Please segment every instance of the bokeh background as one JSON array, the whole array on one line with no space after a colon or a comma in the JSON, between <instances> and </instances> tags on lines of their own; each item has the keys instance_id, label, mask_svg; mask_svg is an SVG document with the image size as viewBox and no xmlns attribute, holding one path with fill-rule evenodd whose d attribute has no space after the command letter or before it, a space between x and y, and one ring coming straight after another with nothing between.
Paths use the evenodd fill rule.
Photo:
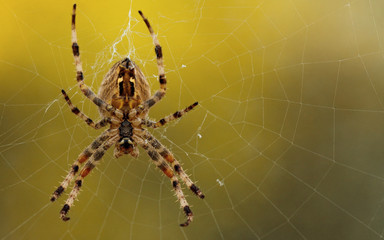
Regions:
<instances>
[{"instance_id":1,"label":"bokeh background","mask_svg":"<svg viewBox=\"0 0 384 240\"><path fill-rule=\"evenodd\" d=\"M168 83L167 97L150 111L150 118L158 119L198 100L199 107L176 122L153 132L158 139L172 150L206 195L206 200L198 199L185 189L195 215L194 221L187 229L177 226L185 219L173 193L170 181L157 170L143 151L138 159L125 156L115 160L110 149L100 164L85 180L79 199L69 213L72 219L64 223L59 218L59 212L65 200L65 194L55 203L49 202L49 198L77 156L101 131L95 131L73 115L60 94L60 89L66 89L75 104L93 119L99 119L97 110L77 89L70 42L70 18L73 1L0 1L0 44L0 239L305 239L382 239L384 226L384 2L379 0L285 0L125 1L78 1L77 29L86 82L96 92L104 75L115 61L128 55L140 66L147 77L153 92L158 88L156 63L151 37L136 10L142 10L151 22L163 47Z\"/></svg>"}]
</instances>

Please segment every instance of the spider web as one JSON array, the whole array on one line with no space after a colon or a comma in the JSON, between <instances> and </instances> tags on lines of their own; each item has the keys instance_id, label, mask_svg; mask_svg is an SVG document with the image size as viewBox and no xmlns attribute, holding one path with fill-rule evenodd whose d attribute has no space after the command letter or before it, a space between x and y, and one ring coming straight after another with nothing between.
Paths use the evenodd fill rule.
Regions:
<instances>
[{"instance_id":1,"label":"spider web","mask_svg":"<svg viewBox=\"0 0 384 240\"><path fill-rule=\"evenodd\" d=\"M273 239L382 239L384 229L384 73L383 69L384 5L380 0L330 1L286 0L262 1L204 1L161 2L147 1L78 2L78 35L86 82L95 92L108 69L114 62L127 55L139 65L147 77L153 93L158 87L156 63L151 37L136 11L141 9L150 20L163 47L168 83L167 97L151 110L149 116L157 120L198 100L199 107L178 121L152 132L164 145L168 146L206 195L206 199L200 200L184 189L195 216L193 223L187 228L177 227L185 218L177 202L168 179L157 170L143 150L138 160L127 156L115 160L110 149L98 167L85 180L79 199L69 213L71 221L64 223L57 218L67 195L52 204L49 198L77 156L102 131L95 131L73 115L59 93L63 87L76 105L94 120L98 119L97 109L80 92L76 84L70 44L70 17L72 2L51 3L19 1L1 3L2 34L0 52L1 86L0 105L0 185L1 239Z\"/></svg>"}]
</instances>

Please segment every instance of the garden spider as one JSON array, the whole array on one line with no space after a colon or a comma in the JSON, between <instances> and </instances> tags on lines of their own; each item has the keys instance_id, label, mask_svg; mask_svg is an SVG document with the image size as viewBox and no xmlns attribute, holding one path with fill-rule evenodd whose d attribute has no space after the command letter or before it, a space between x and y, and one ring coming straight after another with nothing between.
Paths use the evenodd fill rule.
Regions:
<instances>
[{"instance_id":1,"label":"garden spider","mask_svg":"<svg viewBox=\"0 0 384 240\"><path fill-rule=\"evenodd\" d=\"M83 73L77 41L77 35L75 26L76 10L76 5L74 3L72 17L72 49L76 67L78 84L83 94L97 105L103 119L96 123L89 118L72 104L66 92L62 90L64 97L72 112L82 119L95 130L110 124L110 128L106 130L100 135L80 154L62 183L54 192L51 198L52 203L59 197L77 175L73 188L60 213L61 219L65 221L70 219L67 215L77 196L85 178L96 165L108 149L115 144L114 156L117 158L125 154L129 154L134 157L139 157L138 145L144 149L156 165L171 181L177 197L188 219L179 226L188 226L194 217L186 200L175 172L191 191L203 200L204 196L197 186L190 179L172 153L153 136L143 126L155 128L162 126L171 121L179 118L198 105L197 101L184 109L155 122L148 120L147 115L149 109L163 98L166 92L166 79L163 64L162 50L158 40L147 18L139 11L149 31L154 43L158 69L160 88L154 95L150 97L150 89L145 77L137 65L128 58L121 60L114 64L104 78L97 96L83 81ZM80 165L85 162L84 166L80 169Z\"/></svg>"}]
</instances>

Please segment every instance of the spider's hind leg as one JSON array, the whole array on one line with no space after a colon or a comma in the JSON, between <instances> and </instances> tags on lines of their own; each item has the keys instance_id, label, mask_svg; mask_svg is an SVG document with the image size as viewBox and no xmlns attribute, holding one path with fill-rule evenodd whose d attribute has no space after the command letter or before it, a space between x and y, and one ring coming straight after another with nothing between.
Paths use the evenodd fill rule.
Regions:
<instances>
[{"instance_id":1,"label":"spider's hind leg","mask_svg":"<svg viewBox=\"0 0 384 240\"><path fill-rule=\"evenodd\" d=\"M80 57L80 53L77 36L76 27L76 4L73 5L72 22L72 38L71 36L72 42L72 50L75 62L76 72L76 78L79 86L83 94L99 107L108 112L118 114L116 115L120 115L122 114L120 110L115 109L114 107L107 103L96 95L84 82L84 78L82 64Z\"/></svg>"},{"instance_id":2,"label":"spider's hind leg","mask_svg":"<svg viewBox=\"0 0 384 240\"><path fill-rule=\"evenodd\" d=\"M143 19L148 29L153 40L153 44L155 45L155 54L156 52L158 70L160 86L160 90L164 91L164 95L165 94L167 81L166 80L164 69L163 59L162 48L155 33L154 33L153 29L148 20L140 10L139 13Z\"/></svg>"},{"instance_id":3,"label":"spider's hind leg","mask_svg":"<svg viewBox=\"0 0 384 240\"><path fill-rule=\"evenodd\" d=\"M136 115L141 113L142 112L147 110L162 99L165 96L166 92L166 88L167 82L164 69L163 58L162 48L155 33L154 33L153 29L148 20L143 14L140 10L139 13L143 19L149 31L153 41L153 43L155 46L155 52L157 60L158 74L159 78L160 88L152 97L148 99L143 103L139 105L137 109L131 113Z\"/></svg>"}]
</instances>

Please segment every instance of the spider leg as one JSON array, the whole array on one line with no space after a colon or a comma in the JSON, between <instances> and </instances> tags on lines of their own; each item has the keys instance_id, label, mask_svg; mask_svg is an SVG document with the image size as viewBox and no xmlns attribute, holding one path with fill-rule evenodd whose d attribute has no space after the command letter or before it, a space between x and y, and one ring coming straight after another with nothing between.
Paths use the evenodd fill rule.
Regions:
<instances>
[{"instance_id":1,"label":"spider leg","mask_svg":"<svg viewBox=\"0 0 384 240\"><path fill-rule=\"evenodd\" d=\"M92 119L91 119L79 110L77 107L73 106L73 105L70 99L64 90L62 90L62 94L63 94L65 99L67 103L71 109L71 111L75 114L80 118L85 121L88 125L95 129L97 129L101 128L105 126L112 121L111 120L110 118L104 118L98 122L96 123L94 123Z\"/></svg>"},{"instance_id":2,"label":"spider leg","mask_svg":"<svg viewBox=\"0 0 384 240\"><path fill-rule=\"evenodd\" d=\"M54 192L50 200L53 202L54 201L59 197L68 186L77 173L81 164L86 161L89 157L91 157L100 146L103 142L105 142L113 133L117 134L117 129L113 131L107 130L105 131L95 140L78 156L77 160L73 163L69 172L63 181L60 185Z\"/></svg>"},{"instance_id":3,"label":"spider leg","mask_svg":"<svg viewBox=\"0 0 384 240\"><path fill-rule=\"evenodd\" d=\"M164 69L163 59L162 48L148 20L143 14L140 10L139 13L143 19L148 29L153 40L153 42L155 46L155 51L157 59L158 74L159 76L160 89L150 98L143 103L144 104L139 105L137 109L135 109L135 115L139 114L144 111L148 109L161 100L164 96L166 92L166 86L167 82Z\"/></svg>"},{"instance_id":4,"label":"spider leg","mask_svg":"<svg viewBox=\"0 0 384 240\"><path fill-rule=\"evenodd\" d=\"M186 222L179 224L184 227L188 226L193 219L193 214L186 199L182 190L179 182L172 169L164 160L154 148L148 144L141 138L137 136L134 135L133 138L134 141L139 144L142 148L146 150L151 159L153 160L155 164L171 181L177 197L180 203L181 209L182 207L184 211L187 217L187 218Z\"/></svg>"},{"instance_id":5,"label":"spider leg","mask_svg":"<svg viewBox=\"0 0 384 240\"><path fill-rule=\"evenodd\" d=\"M154 121L144 119L142 120L142 124L146 125L148 127L157 128L162 126L166 124L167 123L182 117L185 114L190 111L198 105L198 101L194 103L181 111L176 111L176 112L164 118L163 118L157 122L152 122Z\"/></svg>"},{"instance_id":6,"label":"spider leg","mask_svg":"<svg viewBox=\"0 0 384 240\"><path fill-rule=\"evenodd\" d=\"M168 162L170 163L172 167L180 177L182 181L186 184L189 189L200 198L203 199L205 198L204 194L201 191L193 182L185 172L178 161L174 158L173 154L163 145L154 137L146 130L144 130L144 138L148 140L149 144Z\"/></svg>"},{"instance_id":7,"label":"spider leg","mask_svg":"<svg viewBox=\"0 0 384 240\"><path fill-rule=\"evenodd\" d=\"M73 205L74 201L79 193L82 183L83 180L99 162L99 161L107 150L117 141L119 136L117 135L107 140L101 145L98 147L91 157L86 163L81 170L78 177L76 178L74 187L70 193L68 198L61 211L60 212L60 216L63 221L68 221L70 218L66 216L72 205Z\"/></svg>"},{"instance_id":8,"label":"spider leg","mask_svg":"<svg viewBox=\"0 0 384 240\"><path fill-rule=\"evenodd\" d=\"M157 62L159 78L160 86L160 90L163 90L165 95L166 87L166 83L167 83L164 70L163 60L162 49L156 35L155 34L148 20L143 14L140 10L139 13L143 19L148 29L153 40L153 42L155 46L155 51L157 58Z\"/></svg>"},{"instance_id":9,"label":"spider leg","mask_svg":"<svg viewBox=\"0 0 384 240\"><path fill-rule=\"evenodd\" d=\"M72 22L72 49L75 62L76 70L76 78L80 88L84 95L92 101L99 107L111 113L117 113L122 116L122 115L121 111L116 109L112 106L101 99L101 98L97 97L95 93L84 83L83 78L84 80L82 64L80 58L79 46L77 42L77 34L75 25L76 15L76 4L73 5Z\"/></svg>"}]
</instances>

